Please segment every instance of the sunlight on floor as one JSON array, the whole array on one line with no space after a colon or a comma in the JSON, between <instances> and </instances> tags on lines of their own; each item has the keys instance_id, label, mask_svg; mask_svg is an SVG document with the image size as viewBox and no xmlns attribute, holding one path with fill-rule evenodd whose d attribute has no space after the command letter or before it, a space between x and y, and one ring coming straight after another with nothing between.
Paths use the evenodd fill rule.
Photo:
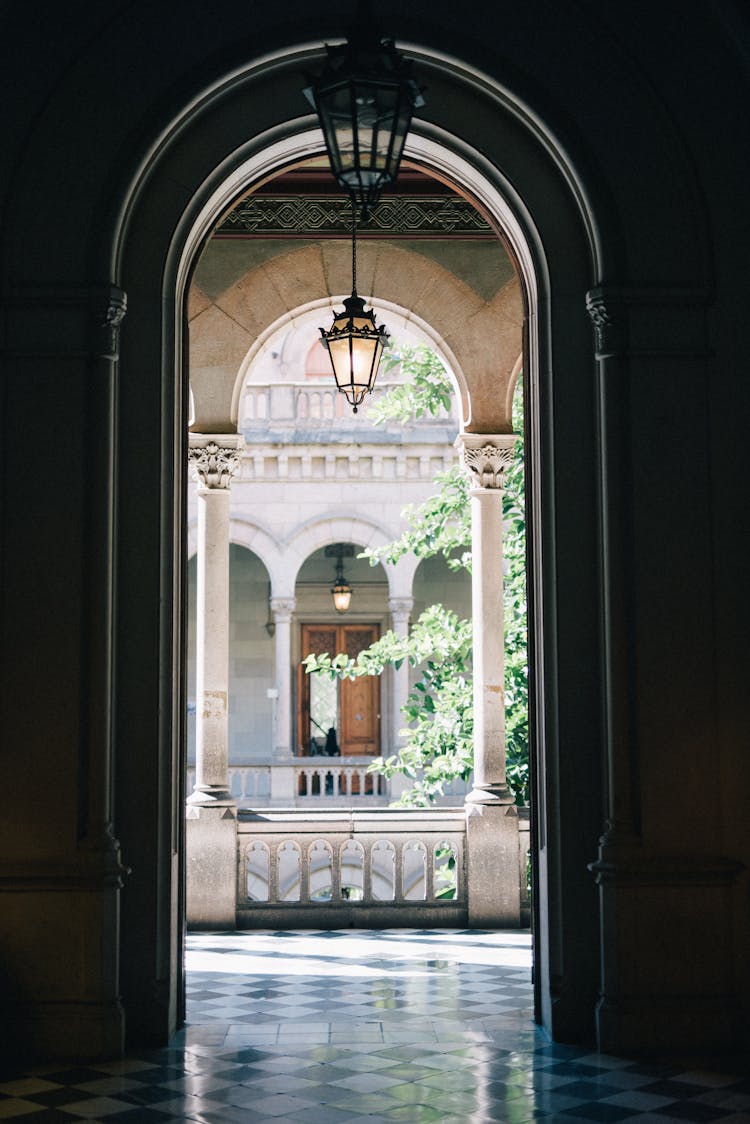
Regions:
<instances>
[{"instance_id":1,"label":"sunlight on floor","mask_svg":"<svg viewBox=\"0 0 750 1124\"><path fill-rule=\"evenodd\" d=\"M281 970L288 976L336 976L342 973L342 961L352 961L346 967L346 975L351 978L400 978L429 974L439 959L444 965L457 963L531 970L531 941L529 933L467 933L447 935L406 930L381 931L377 935L352 932L351 936L336 932L336 961L332 960L330 937L319 933L297 930L287 932L282 943L276 934L264 931L220 935L221 948L211 948L211 933L190 934L187 941L186 968L189 972L217 972L259 976L276 974ZM399 959L388 964L382 961L395 956Z\"/></svg>"}]
</instances>

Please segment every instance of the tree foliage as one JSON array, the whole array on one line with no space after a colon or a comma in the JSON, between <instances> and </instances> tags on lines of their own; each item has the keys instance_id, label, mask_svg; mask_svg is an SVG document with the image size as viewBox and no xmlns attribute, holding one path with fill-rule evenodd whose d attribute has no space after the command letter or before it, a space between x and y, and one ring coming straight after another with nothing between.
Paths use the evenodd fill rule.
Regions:
<instances>
[{"instance_id":1,"label":"tree foliage","mask_svg":"<svg viewBox=\"0 0 750 1124\"><path fill-rule=\"evenodd\" d=\"M405 661L419 672L402 712L408 724L401 732L407 743L395 754L370 766L388 777L403 772L413 783L401 799L401 804L423 806L441 794L450 779L468 779L473 763L473 719L471 668L472 624L438 604L430 606L415 621L407 638L389 631L354 660L345 655L311 654L303 661L307 672L347 678L382 673L386 666L400 667ZM519 435L514 463L507 473L503 498L505 579L504 584L506 731L507 782L519 804L528 803L528 695L523 441ZM435 476L436 492L419 506L410 505L402 512L408 526L400 538L384 547L363 552L374 566L381 561L393 563L409 551L423 558L441 553L450 568L471 570L471 533L468 477L458 464ZM403 422L450 407L452 388L450 378L434 352L424 347L403 349L399 357L407 381L387 393L370 413L378 425L391 417ZM514 424L518 432L523 424L520 384L514 402Z\"/></svg>"}]
</instances>

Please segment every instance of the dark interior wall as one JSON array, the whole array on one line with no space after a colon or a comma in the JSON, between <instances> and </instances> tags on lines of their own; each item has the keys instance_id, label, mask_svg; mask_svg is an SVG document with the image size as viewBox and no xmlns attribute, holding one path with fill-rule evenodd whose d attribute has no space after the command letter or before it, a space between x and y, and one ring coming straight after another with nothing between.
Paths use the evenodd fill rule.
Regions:
<instances>
[{"instance_id":1,"label":"dark interior wall","mask_svg":"<svg viewBox=\"0 0 750 1124\"><path fill-rule=\"evenodd\" d=\"M750 863L748 793L746 428L748 411L746 286L747 176L748 16L730 0L674 12L636 4L532 3L507 13L481 1L458 27L453 4L382 5L383 25L399 38L456 58L499 81L509 98L478 97L471 116L435 70L425 116L489 154L524 198L537 262L552 263L549 352L539 356L541 545L554 544L554 570L542 554L548 735L554 750L543 778L553 940L549 970L555 999L579 991L557 1033L580 1038L593 1023L597 918L594 882L586 870L609 812L610 847L600 872L605 1044L668 1047L667 1029L648 1039L649 995L685 1004L687 979L668 974L676 958L701 985L690 1014L697 1045L716 1029L697 1014L710 994L740 997L732 1028L748 1011L748 901L746 877L731 866ZM161 289L173 232L204 176L239 143L236 118L198 104L211 87L252 59L297 43L334 35L348 6L210 10L196 1L176 10L163 2L3 12L4 103L0 201L2 328L2 652L0 750L9 803L2 820L0 954L12 985L5 1006L40 1052L59 1050L60 1036L41 1009L51 998L75 1028L78 1054L115 1051L124 1026L121 993L131 1035L158 1038L174 1023L178 931L173 921L180 830L174 804L179 726L168 701L179 663L175 620L163 608L181 552L169 502L182 459L172 391L158 367L175 315ZM633 921L668 902L686 943L655 952ZM715 950L688 937L706 915L724 940L720 978L707 970ZM167 140L166 131L188 108L211 125L197 153L188 130ZM263 106L248 101L248 135L274 124L271 77ZM585 306L586 287L603 286L598 360ZM498 144L511 119L539 142L523 152ZM170 162L169 205L148 187L166 153ZM117 850L106 825L112 820L132 873L120 895ZM132 294L114 361L119 283ZM589 224L588 237L571 247L557 231ZM125 229L117 224L128 198L134 200ZM626 979L621 966L629 958L641 970ZM50 956L73 967L51 975Z\"/></svg>"}]
</instances>

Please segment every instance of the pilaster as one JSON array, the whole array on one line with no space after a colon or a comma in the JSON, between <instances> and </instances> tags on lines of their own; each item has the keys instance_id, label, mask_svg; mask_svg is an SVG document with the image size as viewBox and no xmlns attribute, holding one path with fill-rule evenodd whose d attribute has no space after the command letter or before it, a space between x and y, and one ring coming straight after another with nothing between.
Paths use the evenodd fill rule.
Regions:
<instances>
[{"instance_id":1,"label":"pilaster","mask_svg":"<svg viewBox=\"0 0 750 1124\"><path fill-rule=\"evenodd\" d=\"M706 395L706 293L682 289L600 286L586 294L595 337L599 438L601 599L604 705L602 734L606 772L606 804L598 859L590 865L599 893L601 978L596 1017L598 1046L604 1052L723 1051L736 1045L739 1019L736 1001L738 950L732 946L733 917L741 906L738 879L743 866L729 857L710 853L714 838L721 838L721 807L705 784L704 755L713 742L710 722L711 698L695 638L710 633L711 611L703 595L713 563L696 531L710 518L705 486L709 470L700 411ZM648 575L639 571L633 543L653 544ZM655 461L659 470L648 489L641 484ZM670 535L663 534L662 518L668 502ZM690 718L700 712L700 725Z\"/></svg>"}]
</instances>

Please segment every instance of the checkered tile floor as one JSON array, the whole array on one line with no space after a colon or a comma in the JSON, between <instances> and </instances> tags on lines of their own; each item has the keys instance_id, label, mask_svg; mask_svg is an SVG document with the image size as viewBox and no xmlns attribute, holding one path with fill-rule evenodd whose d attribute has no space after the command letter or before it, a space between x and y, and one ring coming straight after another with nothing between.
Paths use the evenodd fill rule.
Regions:
<instances>
[{"instance_id":1,"label":"checkered tile floor","mask_svg":"<svg viewBox=\"0 0 750 1124\"><path fill-rule=\"evenodd\" d=\"M550 1043L531 1023L530 953L528 933L409 931L351 932L196 934L188 938L188 1025L168 1047L100 1065L37 1067L0 1082L0 1120L134 1122L180 1120L222 1124L272 1121L276 1124L376 1124L384 1121L521 1124L538 1119L566 1124L638 1120L642 1124L750 1120L750 1081L737 1074L643 1064Z\"/></svg>"}]
</instances>

